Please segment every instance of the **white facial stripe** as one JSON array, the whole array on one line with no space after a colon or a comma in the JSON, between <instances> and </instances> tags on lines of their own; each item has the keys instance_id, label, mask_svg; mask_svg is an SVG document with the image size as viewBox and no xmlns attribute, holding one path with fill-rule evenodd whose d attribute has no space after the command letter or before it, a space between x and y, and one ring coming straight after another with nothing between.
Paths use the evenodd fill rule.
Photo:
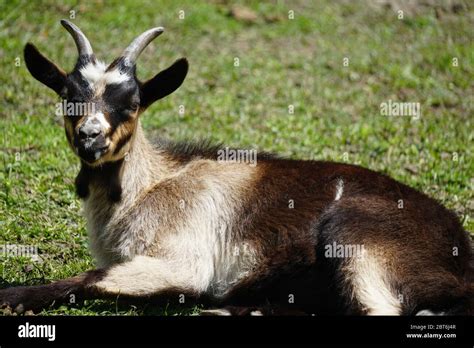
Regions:
<instances>
[{"instance_id":1,"label":"white facial stripe","mask_svg":"<svg viewBox=\"0 0 474 348\"><path fill-rule=\"evenodd\" d=\"M91 87L97 89L103 89L104 85L109 84L119 84L127 81L132 78L127 74L122 72L118 69L114 69L110 71L106 71L106 67L104 63L100 62L94 63L90 63L86 66L80 69L80 72L84 78L88 81Z\"/></svg>"},{"instance_id":2,"label":"white facial stripe","mask_svg":"<svg viewBox=\"0 0 474 348\"><path fill-rule=\"evenodd\" d=\"M105 72L106 68L105 64L101 62L97 62L94 64L95 63L90 63L84 67L80 69L80 72L84 78L88 81L90 85L94 85L96 83L100 80L101 80Z\"/></svg>"},{"instance_id":3,"label":"white facial stripe","mask_svg":"<svg viewBox=\"0 0 474 348\"><path fill-rule=\"evenodd\" d=\"M82 129L87 133L93 133L93 131L101 131L105 133L109 130L111 126L110 125L106 119L104 114L102 112L98 112L93 115L86 117L86 118L85 122L79 127Z\"/></svg>"},{"instance_id":4,"label":"white facial stripe","mask_svg":"<svg viewBox=\"0 0 474 348\"><path fill-rule=\"evenodd\" d=\"M104 73L104 79L106 84L119 84L123 82L127 81L131 78L128 74L124 73L117 69Z\"/></svg>"},{"instance_id":5,"label":"white facial stripe","mask_svg":"<svg viewBox=\"0 0 474 348\"><path fill-rule=\"evenodd\" d=\"M110 125L106 119L104 114L101 112L99 112L92 116L95 117L99 122L100 126L107 130L110 129Z\"/></svg>"}]
</instances>

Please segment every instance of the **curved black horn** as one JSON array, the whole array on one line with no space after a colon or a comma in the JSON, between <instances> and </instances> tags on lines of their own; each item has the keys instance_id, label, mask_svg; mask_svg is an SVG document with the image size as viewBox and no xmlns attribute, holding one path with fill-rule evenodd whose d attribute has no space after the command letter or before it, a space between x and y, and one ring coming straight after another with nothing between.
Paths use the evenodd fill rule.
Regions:
<instances>
[{"instance_id":1,"label":"curved black horn","mask_svg":"<svg viewBox=\"0 0 474 348\"><path fill-rule=\"evenodd\" d=\"M79 55L93 55L92 47L89 41L82 31L74 24L64 19L60 21L64 28L70 33L74 40L78 50Z\"/></svg>"},{"instance_id":2,"label":"curved black horn","mask_svg":"<svg viewBox=\"0 0 474 348\"><path fill-rule=\"evenodd\" d=\"M136 60L143 50L147 47L149 43L162 33L163 33L164 29L163 27L157 27L146 31L133 40L129 46L125 49L122 55L125 59L126 63L131 65L135 63Z\"/></svg>"}]
</instances>

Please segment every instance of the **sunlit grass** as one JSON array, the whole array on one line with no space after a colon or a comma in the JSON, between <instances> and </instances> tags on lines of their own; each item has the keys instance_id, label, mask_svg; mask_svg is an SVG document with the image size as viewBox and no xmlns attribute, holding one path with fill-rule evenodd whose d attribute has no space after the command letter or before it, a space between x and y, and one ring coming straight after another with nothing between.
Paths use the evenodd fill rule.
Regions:
<instances>
[{"instance_id":1,"label":"sunlit grass","mask_svg":"<svg viewBox=\"0 0 474 348\"><path fill-rule=\"evenodd\" d=\"M346 161L382 171L435 197L459 215L467 229L472 231L473 195L473 117L474 45L472 13L447 14L440 19L427 12L398 21L396 13L355 2L333 3L291 2L279 4L248 2L246 6L255 12L259 19L251 24L230 17L228 5L185 1L144 2L130 1L89 1L85 3L12 1L0 3L0 42L0 123L2 133L0 183L0 243L36 245L44 262L38 263L25 258L5 258L0 260L2 286L14 284L37 284L74 275L94 267L88 250L84 219L80 216L80 202L74 194L74 178L78 170L78 162L68 147L59 120L54 115L56 96L30 76L23 63L22 48L30 40L46 55L66 69L71 69L77 57L72 39L58 22L75 10L75 22L88 35L99 58L111 62L136 35L153 26L164 25L167 31L148 47L139 60L138 75L146 79L184 55L190 60L190 71L184 84L178 91L150 108L141 119L150 136L162 136L178 140L188 138L207 138L233 146L258 148L296 158ZM83 306L45 310L42 314L98 315L187 314L195 309L171 309L123 306L119 301L89 301ZM390 100L421 103L422 115L418 121L405 117L388 117L380 115L380 103ZM185 115L178 114L180 104L185 106ZM185 19L179 19L179 10L185 10ZM295 19L288 19L289 10L294 10ZM294 105L294 113L289 113L288 105ZM453 66L453 58L458 58L458 66ZM239 58L239 67L234 66L235 58ZM343 65L344 58L349 58L348 66Z\"/></svg>"}]
</instances>

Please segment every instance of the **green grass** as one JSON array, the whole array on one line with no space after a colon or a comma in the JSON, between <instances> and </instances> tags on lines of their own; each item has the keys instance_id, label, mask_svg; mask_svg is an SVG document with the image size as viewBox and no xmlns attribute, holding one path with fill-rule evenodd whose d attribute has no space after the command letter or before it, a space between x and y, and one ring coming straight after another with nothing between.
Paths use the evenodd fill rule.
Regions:
<instances>
[{"instance_id":1,"label":"green grass","mask_svg":"<svg viewBox=\"0 0 474 348\"><path fill-rule=\"evenodd\" d=\"M160 3L128 1L107 2L1 1L0 6L0 104L1 143L0 148L0 244L37 245L43 262L17 257L0 258L1 284L37 284L74 275L94 267L87 246L85 222L80 213L80 202L74 193L74 179L80 166L68 147L60 121L54 114L57 96L30 76L23 62L22 48L30 40L45 54L68 71L77 59L74 42L58 21L76 10L75 21L88 36L99 58L111 62L136 35L153 26L164 25L167 31L150 45L139 59L138 75L142 78L150 77L183 55L190 60L190 71L184 85L175 93L151 107L141 118L150 136L159 135L177 140L206 137L233 146L263 149L296 158L346 161L384 172L436 198L458 214L467 230L473 231L473 175L474 55L473 12L445 13L439 18L427 10L398 21L396 12L356 2L314 2L244 3L260 17L254 24L228 16L230 6L219 2L208 3L164 1ZM116 301L88 301L85 306L69 306L43 311L44 315L185 314L198 308L155 308L151 306L129 306ZM421 103L422 115L418 121L405 117L388 117L380 115L380 103L390 100ZM295 10L295 19L288 20L288 10ZM452 66L452 57L458 57L459 67ZM185 115L179 115L179 105L185 105ZM185 19L178 19L179 10L185 10ZM349 57L349 67L342 66L344 57ZM239 57L240 67L234 67L234 57ZM288 112L289 104L294 105L294 114ZM20 67L14 63L20 56Z\"/></svg>"}]
</instances>

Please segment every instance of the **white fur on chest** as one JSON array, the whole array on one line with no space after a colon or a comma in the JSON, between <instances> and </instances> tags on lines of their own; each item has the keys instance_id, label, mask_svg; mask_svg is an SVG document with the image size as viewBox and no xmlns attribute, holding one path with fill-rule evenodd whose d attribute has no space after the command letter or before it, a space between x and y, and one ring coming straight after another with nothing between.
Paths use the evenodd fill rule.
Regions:
<instances>
[{"instance_id":1,"label":"white fur on chest","mask_svg":"<svg viewBox=\"0 0 474 348\"><path fill-rule=\"evenodd\" d=\"M87 227L90 243L90 248L98 266L103 267L110 266L117 263L132 260L135 256L147 254L147 247L152 244L159 230L157 225L160 220L158 212L153 216L140 216L136 219L128 221L127 224L121 222L126 221L130 209L133 205L133 201L128 200L124 197L119 203L113 203L108 200L105 190L95 189L84 202L84 214L87 221ZM145 219L152 219L154 224Z\"/></svg>"},{"instance_id":2,"label":"white fur on chest","mask_svg":"<svg viewBox=\"0 0 474 348\"><path fill-rule=\"evenodd\" d=\"M155 257L173 265L177 272L176 277L187 276L194 289L209 292L216 296L223 296L231 286L247 276L253 269L257 262L256 252L250 244L236 237L239 226L238 215L239 207L236 202L240 201L232 187L236 182L216 180L216 177L210 176L200 180L201 189L193 196L187 196L192 203L181 205L178 197L157 197L157 199L167 199L167 209L157 206L155 211L149 207L134 207L141 213L128 221L127 230L114 229L114 223L124 217L131 216L129 210L134 201L111 205L106 203L104 193L96 192L85 201L84 210L87 219L92 253L100 266L109 266L117 262L130 261L137 256ZM174 225L166 225L176 213L172 209L183 209L182 220ZM248 181L244 174L240 174L238 180ZM180 182L183 178L176 176L176 182ZM156 254L149 254L156 251L152 247L157 245ZM159 185L155 194L160 195ZM183 194L187 188L183 185ZM123 233L119 237L116 233Z\"/></svg>"},{"instance_id":3,"label":"white fur on chest","mask_svg":"<svg viewBox=\"0 0 474 348\"><path fill-rule=\"evenodd\" d=\"M116 212L117 208L108 203L105 192L93 190L83 203L83 214L86 220L89 239L89 245L91 252L99 267L104 267L109 266L117 262L114 251L107 243L107 238L110 233L113 233L107 227L109 222Z\"/></svg>"}]
</instances>

